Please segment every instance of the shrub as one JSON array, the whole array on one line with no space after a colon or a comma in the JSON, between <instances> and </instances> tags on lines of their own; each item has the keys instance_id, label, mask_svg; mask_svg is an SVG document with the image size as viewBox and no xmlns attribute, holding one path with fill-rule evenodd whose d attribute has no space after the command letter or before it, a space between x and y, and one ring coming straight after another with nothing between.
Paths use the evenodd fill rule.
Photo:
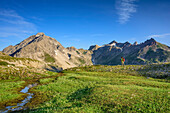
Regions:
<instances>
[{"instance_id":1,"label":"shrub","mask_svg":"<svg viewBox=\"0 0 170 113\"><path fill-rule=\"evenodd\" d=\"M76 50L77 54L81 54L79 53L81 52L77 51Z\"/></svg>"}]
</instances>

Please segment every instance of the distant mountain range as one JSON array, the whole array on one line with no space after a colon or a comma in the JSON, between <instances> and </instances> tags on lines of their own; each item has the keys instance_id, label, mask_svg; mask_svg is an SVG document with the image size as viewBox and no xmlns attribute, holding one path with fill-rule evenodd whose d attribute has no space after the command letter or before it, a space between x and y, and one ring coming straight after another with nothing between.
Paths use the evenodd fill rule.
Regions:
<instances>
[{"instance_id":1,"label":"distant mountain range","mask_svg":"<svg viewBox=\"0 0 170 113\"><path fill-rule=\"evenodd\" d=\"M170 62L170 47L167 46L156 41L152 38L138 45L136 41L134 44L132 44L128 42L123 43L119 43L115 41L113 41L110 43L102 46L94 45L88 49L93 51L92 57L92 60L93 64L112 65L116 65L121 64L120 59L122 57L124 57L126 59L125 64L142 64L153 63L166 62Z\"/></svg>"},{"instance_id":2,"label":"distant mountain range","mask_svg":"<svg viewBox=\"0 0 170 113\"><path fill-rule=\"evenodd\" d=\"M81 49L77 49L74 47L69 47L65 48L55 39L45 35L44 33L38 33L35 35L31 36L20 43L14 46L11 45L4 49L2 52L7 54L13 57L29 58L38 60L44 63L45 63L53 68L60 67L64 69L73 67L97 64L106 65L116 65L120 64L120 58L123 57L126 59L125 64L144 64L151 63L166 62L170 62L170 47L167 46L156 41L152 38L148 40L143 43L139 44L138 45L136 41L134 44L130 44L129 42L121 43L114 41L111 42L102 46L95 45L91 46L88 50Z\"/></svg>"}]
</instances>

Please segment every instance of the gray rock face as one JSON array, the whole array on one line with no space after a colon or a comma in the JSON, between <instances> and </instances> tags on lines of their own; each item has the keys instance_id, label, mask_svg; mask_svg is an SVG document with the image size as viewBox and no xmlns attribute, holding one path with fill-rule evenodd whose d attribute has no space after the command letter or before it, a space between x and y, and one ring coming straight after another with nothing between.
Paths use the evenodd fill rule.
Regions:
<instances>
[{"instance_id":1,"label":"gray rock face","mask_svg":"<svg viewBox=\"0 0 170 113\"><path fill-rule=\"evenodd\" d=\"M19 57L35 59L46 63L50 65L59 66L57 67L62 67L63 69L68 68L79 66L88 65L92 65L91 59L91 55L90 53L84 54L77 49L73 47L67 48L65 48L55 39L45 35L44 33L38 33L35 35L31 36L20 43L14 46L9 46L3 50L3 52L11 56L15 57Z\"/></svg>"},{"instance_id":2,"label":"gray rock face","mask_svg":"<svg viewBox=\"0 0 170 113\"><path fill-rule=\"evenodd\" d=\"M144 64L149 63L166 62L170 62L170 47L155 41L152 37L151 39L144 42L145 43L137 44L137 42L133 43L135 44L131 44L128 42L122 43L118 43L115 41L113 41L110 43L100 47L96 50L93 50L92 58L92 62L95 64L110 65L116 65L121 64L120 59L122 57L124 57L126 59L125 64Z\"/></svg>"}]
</instances>

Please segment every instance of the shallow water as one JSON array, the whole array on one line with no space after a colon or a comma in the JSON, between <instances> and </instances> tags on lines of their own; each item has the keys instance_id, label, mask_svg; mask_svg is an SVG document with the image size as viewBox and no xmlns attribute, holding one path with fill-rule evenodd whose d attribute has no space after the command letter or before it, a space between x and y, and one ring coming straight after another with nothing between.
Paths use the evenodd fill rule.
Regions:
<instances>
[{"instance_id":1,"label":"shallow water","mask_svg":"<svg viewBox=\"0 0 170 113\"><path fill-rule=\"evenodd\" d=\"M0 110L0 113L6 113L11 111L15 111L22 110L24 109L24 105L28 103L31 99L33 95L33 93L28 93L29 89L35 86L37 86L37 83L33 84L30 84L20 91L20 92L28 94L28 96L23 100L19 103L16 104L18 105L12 106L7 106L6 109L2 110Z\"/></svg>"}]
</instances>

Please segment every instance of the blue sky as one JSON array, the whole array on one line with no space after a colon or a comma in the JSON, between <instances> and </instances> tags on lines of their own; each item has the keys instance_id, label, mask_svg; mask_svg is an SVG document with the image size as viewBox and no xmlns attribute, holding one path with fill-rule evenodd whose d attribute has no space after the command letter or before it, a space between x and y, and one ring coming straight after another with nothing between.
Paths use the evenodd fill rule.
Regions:
<instances>
[{"instance_id":1,"label":"blue sky","mask_svg":"<svg viewBox=\"0 0 170 113\"><path fill-rule=\"evenodd\" d=\"M54 38L58 41L65 47L74 46L77 48L81 48L88 49L90 45L95 45L93 44L102 45L108 43L114 40L118 42L124 42L128 41L132 43L136 42L140 43L152 37L158 41L169 46L170 46L170 0L0 0L0 50L1 50L9 45L15 45L32 35L33 35L39 32L44 32L45 34Z\"/></svg>"}]
</instances>

